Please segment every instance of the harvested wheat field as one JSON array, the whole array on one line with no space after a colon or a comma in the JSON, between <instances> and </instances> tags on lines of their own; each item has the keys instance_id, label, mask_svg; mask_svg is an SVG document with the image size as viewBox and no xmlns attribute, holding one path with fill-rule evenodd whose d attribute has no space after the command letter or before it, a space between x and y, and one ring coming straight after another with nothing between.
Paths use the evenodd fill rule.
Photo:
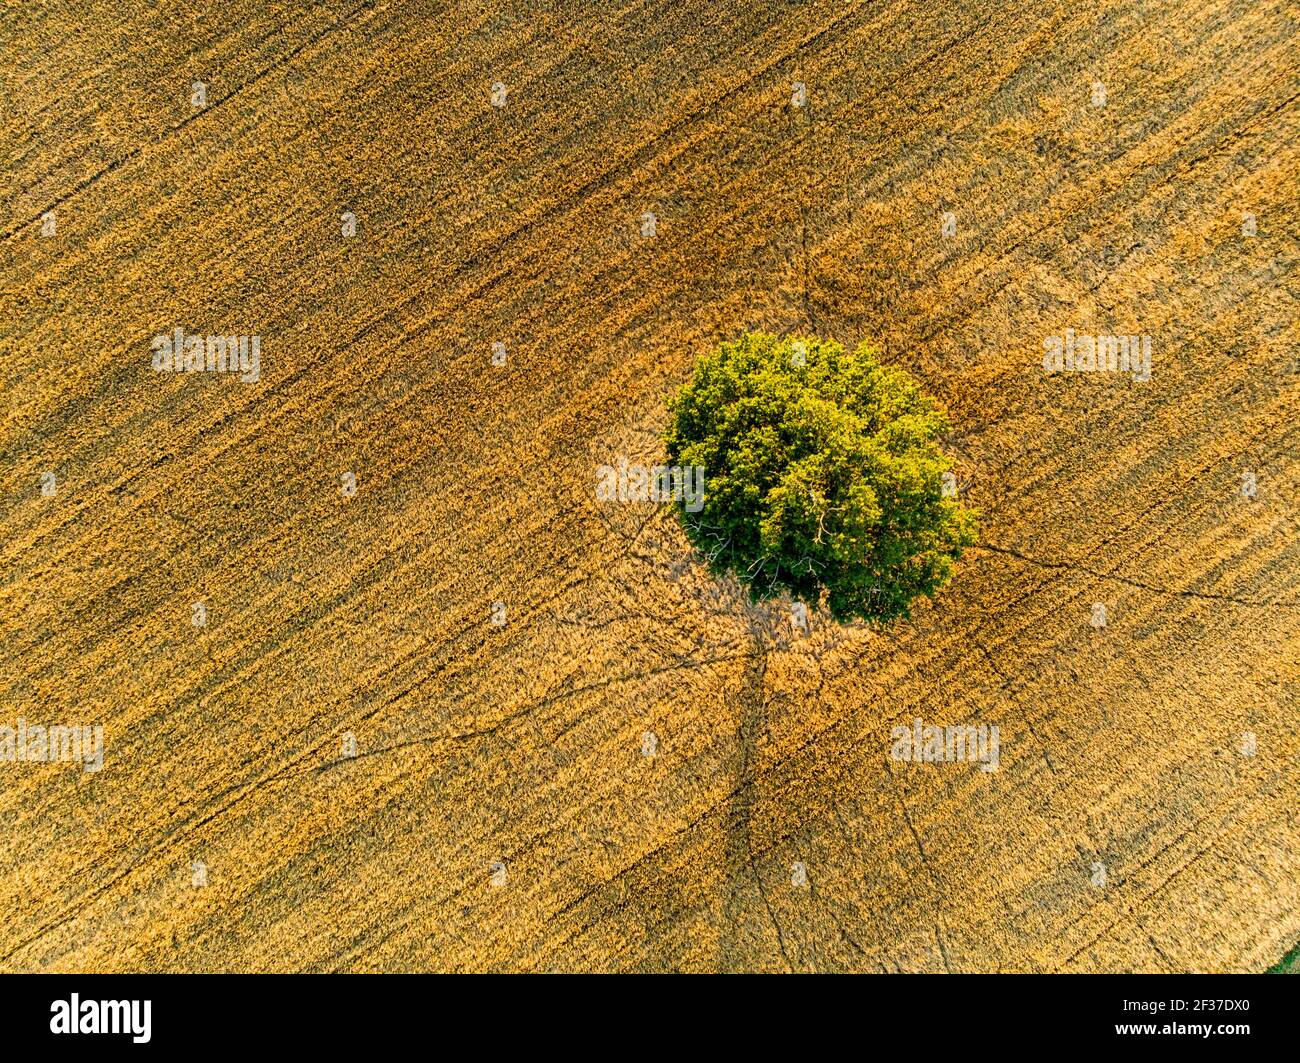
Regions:
<instances>
[{"instance_id":1,"label":"harvested wheat field","mask_svg":"<svg viewBox=\"0 0 1300 1063\"><path fill-rule=\"evenodd\" d=\"M102 763L0 762L0 969L11 971L1264 971L1300 939L1300 200L1300 39L1295 8L1279 0L1073 4L893 2L549 3L172 3L11 5L0 15L3 218L0 725L103 727ZM960 498L981 512L982 536L937 598L886 628L793 620L788 599L752 604L736 583L709 575L670 506L597 500L599 465L661 461L666 404L701 353L746 329L876 343L884 363L908 368L949 411ZM1000 763L903 763L891 756L894 727L996 724ZM258 338L255 372L156 373L153 337L177 331ZM1065 335L1150 337L1151 374L1045 372L1044 342Z\"/></svg>"}]
</instances>

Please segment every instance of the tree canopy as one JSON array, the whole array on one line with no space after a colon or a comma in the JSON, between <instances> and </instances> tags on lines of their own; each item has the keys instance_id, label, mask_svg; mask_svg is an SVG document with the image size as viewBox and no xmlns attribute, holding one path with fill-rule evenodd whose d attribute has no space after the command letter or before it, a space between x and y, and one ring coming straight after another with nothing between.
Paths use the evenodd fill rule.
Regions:
<instances>
[{"instance_id":1,"label":"tree canopy","mask_svg":"<svg viewBox=\"0 0 1300 1063\"><path fill-rule=\"evenodd\" d=\"M885 621L907 616L918 595L931 596L949 580L962 547L976 541L977 517L943 486L952 465L937 443L950 429L944 412L905 370L883 366L866 343L850 352L834 341L749 333L700 357L688 382L672 402L666 445L673 465L704 467L704 504L697 513L678 508L688 536L717 573L733 572L759 600L785 591L816 608L823 598L836 620Z\"/></svg>"}]
</instances>

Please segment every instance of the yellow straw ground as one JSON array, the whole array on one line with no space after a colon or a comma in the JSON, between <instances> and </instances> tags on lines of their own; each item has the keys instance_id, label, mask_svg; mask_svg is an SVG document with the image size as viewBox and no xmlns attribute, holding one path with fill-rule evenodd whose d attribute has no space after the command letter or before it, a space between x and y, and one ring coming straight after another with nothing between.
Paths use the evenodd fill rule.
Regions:
<instances>
[{"instance_id":1,"label":"yellow straw ground","mask_svg":"<svg viewBox=\"0 0 1300 1063\"><path fill-rule=\"evenodd\" d=\"M27 3L0 14L3 195L0 724L103 724L103 770L62 763L0 762L0 968L8 970L1263 970L1300 938L1300 372L1295 310L1300 142L1294 10L1279 2L1045 3L259 4ZM786 602L757 607L703 570L669 510L597 502L594 470L621 457L654 464L668 396L702 350L749 327L873 341L950 409L962 498L983 512L983 537L940 598L890 630L791 625ZM892 728L915 720L999 725L1001 769L892 761ZM153 372L151 338L175 330L261 337L261 377ZM1043 340L1066 332L1152 336L1153 376L1044 373Z\"/></svg>"}]
</instances>

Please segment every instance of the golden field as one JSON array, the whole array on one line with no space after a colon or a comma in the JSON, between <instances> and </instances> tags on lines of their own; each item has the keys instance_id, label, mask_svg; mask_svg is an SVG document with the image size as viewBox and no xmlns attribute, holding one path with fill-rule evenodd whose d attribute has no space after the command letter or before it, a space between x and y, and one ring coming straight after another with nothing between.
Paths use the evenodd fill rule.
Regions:
<instances>
[{"instance_id":1,"label":"golden field","mask_svg":"<svg viewBox=\"0 0 1300 1063\"><path fill-rule=\"evenodd\" d=\"M27 3L0 12L0 141L4 178L0 499L0 721L104 725L103 770L62 763L0 762L0 971L172 971L1257 971L1274 964L1300 938L1300 199L1300 35L1285 2L943 3L183 3ZM751 328L873 342L950 410L961 497L982 512L982 536L947 589L903 625L794 628L782 601L759 606L705 572L668 507L598 503L594 470L619 458L654 463L669 397L709 346ZM891 729L915 720L998 724L1001 770L891 760ZM173 331L261 336L261 378L153 372L150 338ZM1043 339L1065 332L1151 335L1152 377L1043 372Z\"/></svg>"}]
</instances>

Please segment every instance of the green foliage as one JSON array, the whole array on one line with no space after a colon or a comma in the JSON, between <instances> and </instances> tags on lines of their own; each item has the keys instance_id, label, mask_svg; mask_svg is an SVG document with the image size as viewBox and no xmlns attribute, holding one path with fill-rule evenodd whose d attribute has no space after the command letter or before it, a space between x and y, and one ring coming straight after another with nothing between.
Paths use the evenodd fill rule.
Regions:
<instances>
[{"instance_id":1,"label":"green foliage","mask_svg":"<svg viewBox=\"0 0 1300 1063\"><path fill-rule=\"evenodd\" d=\"M1293 974L1300 973L1300 942L1273 967L1266 973L1283 974Z\"/></svg>"},{"instance_id":2,"label":"green foliage","mask_svg":"<svg viewBox=\"0 0 1300 1063\"><path fill-rule=\"evenodd\" d=\"M704 467L704 506L697 514L678 509L691 541L708 557L714 572L732 571L760 599L786 590L815 608L824 590L834 618L885 621L908 615L917 595L931 596L949 579L962 547L976 541L976 514L942 493L942 476L951 466L935 442L950 429L943 413L907 372L880 365L866 344L850 353L834 341L774 337L756 332L724 345L698 360L692 377L671 404L672 419L665 437L672 465Z\"/></svg>"}]
</instances>

